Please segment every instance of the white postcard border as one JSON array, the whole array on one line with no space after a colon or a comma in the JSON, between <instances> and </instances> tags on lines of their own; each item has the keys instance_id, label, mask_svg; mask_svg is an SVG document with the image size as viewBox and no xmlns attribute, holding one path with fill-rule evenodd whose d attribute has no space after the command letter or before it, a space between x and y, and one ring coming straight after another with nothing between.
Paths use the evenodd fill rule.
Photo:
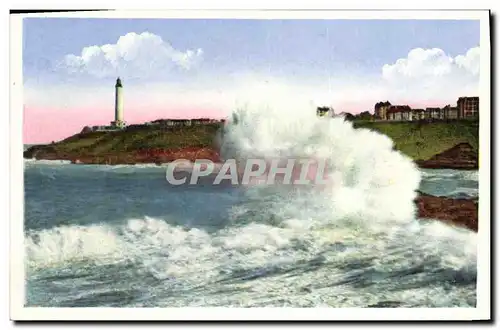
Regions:
<instances>
[{"instance_id":1,"label":"white postcard border","mask_svg":"<svg viewBox=\"0 0 500 330\"><path fill-rule=\"evenodd\" d=\"M354 11L350 10L336 11L315 11L253 10L249 11L237 10L211 11L189 10L176 10L172 11L116 11L15 15L11 15L10 64L10 203L10 317L15 320L473 320L490 318L490 204L490 87L490 52L489 11L484 11ZM273 308L136 308L42 308L24 307L24 259L23 206L24 190L22 146L23 93L22 86L22 17L72 17L133 18L194 18L315 19L480 19L480 44L481 56L480 89L480 147L482 151L479 155L480 168L479 173L479 218L478 245L477 308L441 308L437 309L425 308L412 309L400 308L395 309L377 308L311 308L307 309Z\"/></svg>"}]
</instances>

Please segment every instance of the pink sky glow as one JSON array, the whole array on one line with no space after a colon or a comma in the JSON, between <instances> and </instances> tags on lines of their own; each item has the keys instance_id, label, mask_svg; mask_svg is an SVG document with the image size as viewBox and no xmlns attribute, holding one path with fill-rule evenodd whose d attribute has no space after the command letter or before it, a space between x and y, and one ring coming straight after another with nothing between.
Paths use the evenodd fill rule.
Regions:
<instances>
[{"instance_id":1,"label":"pink sky glow","mask_svg":"<svg viewBox=\"0 0 500 330\"><path fill-rule=\"evenodd\" d=\"M101 107L60 109L62 108L48 107L42 108L31 106L26 106L24 110L23 135L23 140L25 144L39 144L48 143L61 140L81 131L84 126L103 125L108 125L114 118L114 108L108 109ZM205 108L200 107L194 108L189 108L184 106L173 108L157 108L147 107L147 111L141 111L141 109L125 109L124 113L127 124L138 124L162 118L180 119L189 118L206 118L221 119L226 117L228 112L227 109ZM355 114L367 110L373 113L373 104L371 106L361 102L346 102L335 108L337 113L344 112L349 112ZM424 108L428 106L434 106L441 107L446 105L446 102L428 100L424 102L407 102L403 101L390 103L397 104L407 104L414 108ZM453 105L455 102L448 102Z\"/></svg>"},{"instance_id":2,"label":"pink sky glow","mask_svg":"<svg viewBox=\"0 0 500 330\"><path fill-rule=\"evenodd\" d=\"M24 111L23 134L23 140L25 144L43 144L61 140L81 131L84 126L103 125L109 125L114 118L114 109L99 109L93 108L83 109L73 108L69 111L63 111L57 108L48 108L26 107ZM225 117L223 112L215 109L154 109L148 108L148 112L134 111L133 109L125 110L125 118L128 124L138 124L162 118L180 119L189 118L208 118L221 119Z\"/></svg>"}]
</instances>

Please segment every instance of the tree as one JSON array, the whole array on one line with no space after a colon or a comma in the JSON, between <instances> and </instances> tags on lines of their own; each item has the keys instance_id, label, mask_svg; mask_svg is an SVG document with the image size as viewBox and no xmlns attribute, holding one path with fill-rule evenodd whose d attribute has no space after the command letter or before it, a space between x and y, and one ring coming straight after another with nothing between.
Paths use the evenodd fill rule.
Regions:
<instances>
[{"instance_id":1,"label":"tree","mask_svg":"<svg viewBox=\"0 0 500 330\"><path fill-rule=\"evenodd\" d=\"M347 112L344 112L343 115L345 119L345 120L349 121L353 121L356 117L352 114Z\"/></svg>"},{"instance_id":2,"label":"tree","mask_svg":"<svg viewBox=\"0 0 500 330\"><path fill-rule=\"evenodd\" d=\"M371 120L372 118L372 116L369 111L364 111L360 113L356 116L358 118L356 119L363 120Z\"/></svg>"},{"instance_id":3,"label":"tree","mask_svg":"<svg viewBox=\"0 0 500 330\"><path fill-rule=\"evenodd\" d=\"M89 126L85 126L82 130L81 133L86 133L91 132L91 128Z\"/></svg>"}]
</instances>

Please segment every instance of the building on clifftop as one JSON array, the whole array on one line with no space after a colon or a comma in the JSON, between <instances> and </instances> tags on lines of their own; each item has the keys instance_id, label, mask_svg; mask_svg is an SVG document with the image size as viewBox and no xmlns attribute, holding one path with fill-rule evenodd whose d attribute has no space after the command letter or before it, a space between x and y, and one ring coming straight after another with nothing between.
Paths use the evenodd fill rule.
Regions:
<instances>
[{"instance_id":1,"label":"building on clifftop","mask_svg":"<svg viewBox=\"0 0 500 330\"><path fill-rule=\"evenodd\" d=\"M374 109L374 115L375 119L388 120L387 112L390 107L391 107L391 103L388 101L384 102L379 102L375 104Z\"/></svg>"},{"instance_id":2,"label":"building on clifftop","mask_svg":"<svg viewBox=\"0 0 500 330\"><path fill-rule=\"evenodd\" d=\"M457 101L458 114L458 118L462 118L464 119L471 118L475 118L479 117L479 97L460 97Z\"/></svg>"}]
</instances>

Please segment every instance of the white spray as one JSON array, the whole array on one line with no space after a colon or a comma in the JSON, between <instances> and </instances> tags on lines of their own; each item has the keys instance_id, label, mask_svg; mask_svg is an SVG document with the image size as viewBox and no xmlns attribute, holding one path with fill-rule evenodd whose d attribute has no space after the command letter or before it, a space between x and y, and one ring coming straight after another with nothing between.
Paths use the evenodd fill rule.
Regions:
<instances>
[{"instance_id":1,"label":"white spray","mask_svg":"<svg viewBox=\"0 0 500 330\"><path fill-rule=\"evenodd\" d=\"M420 172L410 159L393 149L393 141L386 136L366 129L354 129L351 123L340 117L334 118L318 118L314 110L307 107L300 109L263 107L265 108L240 109L234 112L232 118L226 125L221 146L221 156L226 159L235 158L243 164L247 159L256 158L308 159L325 161L328 165L326 174L330 182L329 191L322 191L321 195L329 197L328 204L333 218L359 218L377 224L391 222L407 222L413 220L415 212L414 200L420 181Z\"/></svg>"},{"instance_id":2,"label":"white spray","mask_svg":"<svg viewBox=\"0 0 500 330\"><path fill-rule=\"evenodd\" d=\"M151 287L152 297L160 296L164 306L208 305L271 306L279 303L276 297L285 297L294 306L308 304L313 306L358 307L385 300L405 301L414 305L442 307L468 303L464 297L472 295L469 287L450 290L439 281L448 274L463 274L474 279L476 263L476 234L466 230L458 230L437 222L421 223L415 220L414 200L420 181L420 173L411 160L394 150L392 141L385 136L368 130L355 129L341 118L317 118L313 107L294 108L288 107L257 107L238 110L233 116L238 120L228 122L221 140L221 154L224 159L234 158L243 163L247 159L310 159L327 161L329 185L291 195L292 186L248 187L247 199L228 211L231 224L213 233L194 228L187 230L173 224L167 219L131 219L115 226L102 224L89 227L52 228L38 233L36 241L31 234L26 239L29 265L35 268L70 262L75 259L131 260L140 268L162 281L160 285ZM263 276L242 284L249 290L229 294L203 295L197 291L184 297L162 294L163 288L171 277L178 283L215 290L226 287L219 280L240 274L251 275L273 270L284 270L281 277ZM313 261L323 263L322 267L292 276L285 271L299 270ZM391 289L415 280L422 278L422 284L414 289L399 290ZM361 289L356 286L358 278L373 284ZM307 286L314 288L309 295L299 289ZM417 275L406 270L418 269ZM102 249L102 241L106 242L106 249ZM229 281L228 288L235 289ZM348 270L348 264L356 268Z\"/></svg>"}]
</instances>

